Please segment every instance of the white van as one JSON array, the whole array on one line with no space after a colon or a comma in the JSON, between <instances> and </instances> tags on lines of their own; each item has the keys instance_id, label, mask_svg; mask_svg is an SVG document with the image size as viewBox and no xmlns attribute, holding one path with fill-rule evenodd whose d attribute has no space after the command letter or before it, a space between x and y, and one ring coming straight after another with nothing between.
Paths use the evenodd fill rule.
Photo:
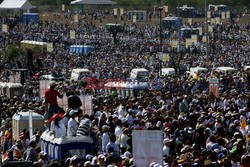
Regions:
<instances>
[{"instance_id":1,"label":"white van","mask_svg":"<svg viewBox=\"0 0 250 167\"><path fill-rule=\"evenodd\" d=\"M147 70L143 68L138 68L140 69L134 69L132 70L130 75L130 79L144 79L148 77L149 75L149 74L148 70Z\"/></svg>"},{"instance_id":2,"label":"white van","mask_svg":"<svg viewBox=\"0 0 250 167\"><path fill-rule=\"evenodd\" d=\"M73 69L72 71L70 80L73 81L71 80L76 81L77 81L81 79L85 76L86 77L90 76L90 71L87 69Z\"/></svg>"},{"instance_id":3,"label":"white van","mask_svg":"<svg viewBox=\"0 0 250 167\"><path fill-rule=\"evenodd\" d=\"M162 68L162 75L165 76L174 75L175 73L175 69L173 68Z\"/></svg>"},{"instance_id":4,"label":"white van","mask_svg":"<svg viewBox=\"0 0 250 167\"><path fill-rule=\"evenodd\" d=\"M218 67L216 70L216 71L221 72L228 73L226 72L234 73L232 72L237 72L237 70L235 68L231 67L226 67L222 66L224 67Z\"/></svg>"}]
</instances>

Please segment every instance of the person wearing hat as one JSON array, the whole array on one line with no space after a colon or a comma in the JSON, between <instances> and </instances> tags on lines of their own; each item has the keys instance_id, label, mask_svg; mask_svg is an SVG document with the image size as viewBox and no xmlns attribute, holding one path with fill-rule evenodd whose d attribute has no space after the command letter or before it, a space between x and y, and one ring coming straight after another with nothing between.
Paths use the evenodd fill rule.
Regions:
<instances>
[{"instance_id":1,"label":"person wearing hat","mask_svg":"<svg viewBox=\"0 0 250 167\"><path fill-rule=\"evenodd\" d=\"M47 106L48 110L48 114L47 119L49 120L52 116L54 114L58 112L58 108L59 108L57 101L57 97L62 98L63 96L63 94L61 94L56 90L55 89L56 85L56 81L55 83L54 81L50 83L49 89L45 91L45 102Z\"/></svg>"},{"instance_id":2,"label":"person wearing hat","mask_svg":"<svg viewBox=\"0 0 250 167\"><path fill-rule=\"evenodd\" d=\"M69 113L69 114L71 117L68 122L67 127L68 127L67 130L67 136L69 137L76 136L78 127L78 124L76 120L75 121L76 116L77 118L78 110L72 109Z\"/></svg>"},{"instance_id":3,"label":"person wearing hat","mask_svg":"<svg viewBox=\"0 0 250 167\"><path fill-rule=\"evenodd\" d=\"M105 153L107 152L106 148L108 143L110 142L110 139L108 131L109 131L109 126L105 125L103 125L102 130L103 133L102 138L102 152Z\"/></svg>"}]
</instances>

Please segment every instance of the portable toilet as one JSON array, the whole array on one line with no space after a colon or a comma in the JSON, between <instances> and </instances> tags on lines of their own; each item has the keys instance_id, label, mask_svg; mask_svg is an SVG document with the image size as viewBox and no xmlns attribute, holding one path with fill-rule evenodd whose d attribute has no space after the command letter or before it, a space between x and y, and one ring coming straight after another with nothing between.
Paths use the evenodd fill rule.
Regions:
<instances>
[{"instance_id":1,"label":"portable toilet","mask_svg":"<svg viewBox=\"0 0 250 167\"><path fill-rule=\"evenodd\" d=\"M15 140L19 139L19 136L23 129L29 129L29 112L17 112L19 113L14 114L12 118L12 126L13 140ZM33 129L38 129L42 131L44 131L44 120L43 116L37 113L33 112L32 113L33 125Z\"/></svg>"},{"instance_id":2,"label":"portable toilet","mask_svg":"<svg viewBox=\"0 0 250 167\"><path fill-rule=\"evenodd\" d=\"M84 48L84 53L83 51L84 55L87 55L94 50L94 47L87 45L85 45Z\"/></svg>"},{"instance_id":3,"label":"portable toilet","mask_svg":"<svg viewBox=\"0 0 250 167\"><path fill-rule=\"evenodd\" d=\"M41 149L46 152L48 156L48 160L55 160L59 161L65 158L64 156L66 153L70 153L72 155L77 155L80 157L84 157L88 154L93 154L93 139L89 136L83 136L69 137L65 136L60 138L55 138L52 131L47 130L46 129L41 136Z\"/></svg>"}]
</instances>

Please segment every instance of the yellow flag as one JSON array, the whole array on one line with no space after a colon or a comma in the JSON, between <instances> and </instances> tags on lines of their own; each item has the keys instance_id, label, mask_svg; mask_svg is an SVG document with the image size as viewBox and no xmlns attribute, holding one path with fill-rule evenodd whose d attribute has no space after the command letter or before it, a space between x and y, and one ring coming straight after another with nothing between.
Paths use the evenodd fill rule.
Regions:
<instances>
[{"instance_id":1,"label":"yellow flag","mask_svg":"<svg viewBox=\"0 0 250 167\"><path fill-rule=\"evenodd\" d=\"M244 119L242 119L241 124L241 128L244 129L247 125L246 120Z\"/></svg>"}]
</instances>

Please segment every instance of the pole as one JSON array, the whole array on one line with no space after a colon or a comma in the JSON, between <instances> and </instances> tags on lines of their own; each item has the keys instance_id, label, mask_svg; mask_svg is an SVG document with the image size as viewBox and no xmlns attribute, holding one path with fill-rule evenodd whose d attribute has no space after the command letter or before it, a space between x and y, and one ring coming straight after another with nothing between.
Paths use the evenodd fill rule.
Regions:
<instances>
[{"instance_id":1,"label":"pole","mask_svg":"<svg viewBox=\"0 0 250 167\"><path fill-rule=\"evenodd\" d=\"M177 10L178 14L178 46L179 50L178 54L179 60L181 57L181 42L180 27L180 4L179 0L178 1L178 12Z\"/></svg>"},{"instance_id":2,"label":"pole","mask_svg":"<svg viewBox=\"0 0 250 167\"><path fill-rule=\"evenodd\" d=\"M159 8L160 14L160 43L159 50L162 55L162 13L163 7L161 7ZM160 63L160 76L162 76L162 61L163 60L159 59Z\"/></svg>"},{"instance_id":3,"label":"pole","mask_svg":"<svg viewBox=\"0 0 250 167\"><path fill-rule=\"evenodd\" d=\"M206 61L208 66L209 58L209 50L208 41L209 43L208 38L208 23L207 8L207 0L205 0L205 24L206 38Z\"/></svg>"}]
</instances>

